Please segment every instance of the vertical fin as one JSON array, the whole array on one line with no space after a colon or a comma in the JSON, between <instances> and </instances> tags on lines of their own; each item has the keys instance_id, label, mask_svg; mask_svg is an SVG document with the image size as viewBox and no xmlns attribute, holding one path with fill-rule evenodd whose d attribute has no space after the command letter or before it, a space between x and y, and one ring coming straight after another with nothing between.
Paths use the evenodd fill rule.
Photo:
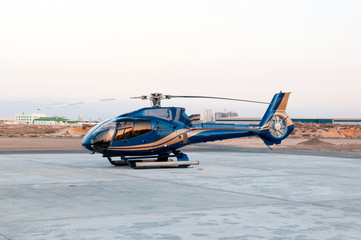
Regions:
<instances>
[{"instance_id":1,"label":"vertical fin","mask_svg":"<svg viewBox=\"0 0 361 240\"><path fill-rule=\"evenodd\" d=\"M284 139L293 131L294 127L292 120L288 116L285 110L286 110L287 105L290 94L290 92L284 93L280 92L280 93L275 94L259 125L262 131L259 137L264 141L267 146L275 144L280 144L283 139Z\"/></svg>"},{"instance_id":2,"label":"vertical fin","mask_svg":"<svg viewBox=\"0 0 361 240\"><path fill-rule=\"evenodd\" d=\"M260 125L260 127L264 126L276 112L284 112L286 109L288 101L290 94L290 92L283 93L281 92L275 94L270 104L261 121L259 125Z\"/></svg>"}]
</instances>

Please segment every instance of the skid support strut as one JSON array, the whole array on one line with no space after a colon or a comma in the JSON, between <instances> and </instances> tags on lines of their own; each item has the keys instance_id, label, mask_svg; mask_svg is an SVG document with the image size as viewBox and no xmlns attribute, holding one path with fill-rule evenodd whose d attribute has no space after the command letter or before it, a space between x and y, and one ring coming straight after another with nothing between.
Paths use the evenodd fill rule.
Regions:
<instances>
[{"instance_id":1,"label":"skid support strut","mask_svg":"<svg viewBox=\"0 0 361 240\"><path fill-rule=\"evenodd\" d=\"M124 160L116 161L112 160L112 158L111 157L107 157L109 162L113 165L116 166L126 166L127 164Z\"/></svg>"}]
</instances>

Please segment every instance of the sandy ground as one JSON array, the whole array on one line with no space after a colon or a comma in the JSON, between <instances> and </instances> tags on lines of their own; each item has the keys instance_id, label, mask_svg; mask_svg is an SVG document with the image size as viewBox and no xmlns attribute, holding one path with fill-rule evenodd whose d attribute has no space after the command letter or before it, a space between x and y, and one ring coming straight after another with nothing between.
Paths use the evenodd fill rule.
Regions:
<instances>
[{"instance_id":1,"label":"sandy ground","mask_svg":"<svg viewBox=\"0 0 361 240\"><path fill-rule=\"evenodd\" d=\"M22 137L18 138L0 138L0 152L43 151L83 151L81 144L81 138L47 138ZM275 146L270 146L274 149L284 149L301 150L321 152L333 152L355 154L361 154L361 139L314 139L292 138L288 138L279 145ZM267 149L267 147L259 137L250 137L248 138L232 139L207 143L206 145L210 147L215 145L222 146L226 149L229 147L250 148L263 149Z\"/></svg>"},{"instance_id":2,"label":"sandy ground","mask_svg":"<svg viewBox=\"0 0 361 240\"><path fill-rule=\"evenodd\" d=\"M308 151L325 152L333 152L355 154L361 154L361 139L333 139L327 138L323 139L314 138L310 139L298 138L293 138L289 137L283 141L280 145L274 145L270 148L277 149L304 150ZM268 148L259 137L251 137L249 138L245 138L225 140L221 141L215 142L213 144L236 147L249 148Z\"/></svg>"},{"instance_id":3,"label":"sandy ground","mask_svg":"<svg viewBox=\"0 0 361 240\"><path fill-rule=\"evenodd\" d=\"M21 137L19 138L0 138L0 152L8 151L12 152L23 151L66 151L83 150L81 143L81 138L39 138Z\"/></svg>"},{"instance_id":4,"label":"sandy ground","mask_svg":"<svg viewBox=\"0 0 361 240\"><path fill-rule=\"evenodd\" d=\"M33 125L19 124L15 125L1 124L0 122L0 137L82 137L93 127L89 125L77 126L60 126L38 125ZM352 125L330 124L302 123L295 123L295 129L290 136L293 138L299 138L304 139L319 138L323 139L327 138L336 139L361 139L361 125Z\"/></svg>"},{"instance_id":5,"label":"sandy ground","mask_svg":"<svg viewBox=\"0 0 361 240\"><path fill-rule=\"evenodd\" d=\"M83 151L81 144L81 138L90 130L92 126L81 126L77 127L63 126L50 126L28 125L19 124L15 125L0 124L0 152L35 151ZM318 124L310 123L295 123L295 129L293 133L279 145L270 147L277 149L283 149L302 150L322 152L333 152L355 154L361 154L361 125ZM255 137L242 138L212 142L206 144L207 148L217 145L217 147L228 146L233 147L246 148L267 149L267 147L260 138ZM205 146L193 145L190 148Z\"/></svg>"}]
</instances>

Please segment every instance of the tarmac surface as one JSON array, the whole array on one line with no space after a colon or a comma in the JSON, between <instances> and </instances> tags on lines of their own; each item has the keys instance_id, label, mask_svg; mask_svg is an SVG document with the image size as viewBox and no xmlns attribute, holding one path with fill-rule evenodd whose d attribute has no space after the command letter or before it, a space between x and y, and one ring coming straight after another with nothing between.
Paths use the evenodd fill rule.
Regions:
<instances>
[{"instance_id":1,"label":"tarmac surface","mask_svg":"<svg viewBox=\"0 0 361 240\"><path fill-rule=\"evenodd\" d=\"M13 153L0 153L0 239L183 239L356 239L360 239L361 221L361 157L342 157L329 154L325 156L316 156L288 153L233 151L208 151L184 150L192 161L200 161L200 165L187 168L147 169L135 170L128 167L114 167L99 155L93 155L82 153L33 153L29 154Z\"/></svg>"}]
</instances>

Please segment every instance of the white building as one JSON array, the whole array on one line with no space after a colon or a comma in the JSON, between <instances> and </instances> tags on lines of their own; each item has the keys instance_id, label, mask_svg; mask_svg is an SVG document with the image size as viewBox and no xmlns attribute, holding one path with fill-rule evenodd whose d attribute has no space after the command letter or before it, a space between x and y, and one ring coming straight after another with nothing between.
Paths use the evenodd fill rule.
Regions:
<instances>
[{"instance_id":1,"label":"white building","mask_svg":"<svg viewBox=\"0 0 361 240\"><path fill-rule=\"evenodd\" d=\"M204 110L204 122L214 122L213 110L211 109L206 109L208 110Z\"/></svg>"},{"instance_id":2,"label":"white building","mask_svg":"<svg viewBox=\"0 0 361 240\"><path fill-rule=\"evenodd\" d=\"M25 124L33 124L34 120L41 117L45 117L46 116L45 114L37 113L20 113L15 115L15 122L19 122Z\"/></svg>"}]
</instances>

